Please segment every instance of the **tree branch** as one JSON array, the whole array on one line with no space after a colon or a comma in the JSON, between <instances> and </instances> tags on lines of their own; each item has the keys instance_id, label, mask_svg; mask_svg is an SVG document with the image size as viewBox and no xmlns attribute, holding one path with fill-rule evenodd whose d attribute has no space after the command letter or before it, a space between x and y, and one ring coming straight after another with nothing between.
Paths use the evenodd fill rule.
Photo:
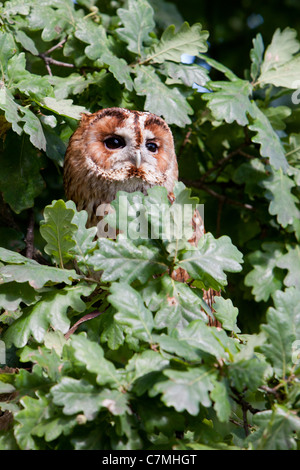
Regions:
<instances>
[{"instance_id":1,"label":"tree branch","mask_svg":"<svg viewBox=\"0 0 300 470\"><path fill-rule=\"evenodd\" d=\"M96 310L92 312L87 314L79 319L68 331L64 336L65 336L65 339L69 339L69 338L76 330L80 324L84 322L95 318L102 314L103 312Z\"/></svg>"},{"instance_id":2,"label":"tree branch","mask_svg":"<svg viewBox=\"0 0 300 470\"><path fill-rule=\"evenodd\" d=\"M25 238L26 248L26 257L30 259L33 259L34 251L34 221L35 223L34 217L34 213L33 209L30 209L29 214L29 219L26 236Z\"/></svg>"},{"instance_id":3,"label":"tree branch","mask_svg":"<svg viewBox=\"0 0 300 470\"><path fill-rule=\"evenodd\" d=\"M252 205L245 203L240 202L227 197L221 194L220 194L208 187L199 180L196 181L183 179L183 183L188 186L203 190L206 192L224 203L241 207L248 210L253 210L254 212L255 208Z\"/></svg>"},{"instance_id":4,"label":"tree branch","mask_svg":"<svg viewBox=\"0 0 300 470\"><path fill-rule=\"evenodd\" d=\"M67 40L67 38L65 38L57 44L52 47L45 52L37 54L45 63L45 65L49 75L52 76L52 71L50 65L54 65L64 67L73 68L76 66L73 64L56 60L48 56L53 52L53 51L57 49L62 47L63 45Z\"/></svg>"}]
</instances>

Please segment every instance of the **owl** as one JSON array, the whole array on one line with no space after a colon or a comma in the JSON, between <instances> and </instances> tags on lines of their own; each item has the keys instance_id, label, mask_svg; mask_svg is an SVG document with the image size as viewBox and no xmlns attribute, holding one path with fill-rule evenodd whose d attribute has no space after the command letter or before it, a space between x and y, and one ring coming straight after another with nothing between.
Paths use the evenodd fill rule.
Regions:
<instances>
[{"instance_id":1,"label":"owl","mask_svg":"<svg viewBox=\"0 0 300 470\"><path fill-rule=\"evenodd\" d=\"M172 133L164 120L154 114L118 108L107 108L92 114L84 114L78 128L70 139L65 158L64 171L64 185L66 197L74 201L78 210L86 210L88 214L88 226L96 225L99 220L96 214L99 204L108 204L115 199L117 191L133 192L138 191L146 194L148 189L155 185L164 186L171 196L175 182L178 178L178 168Z\"/></svg>"},{"instance_id":2,"label":"owl","mask_svg":"<svg viewBox=\"0 0 300 470\"><path fill-rule=\"evenodd\" d=\"M154 186L162 186L167 189L169 198L172 202L173 196L173 187L178 178L178 167L173 138L170 128L162 118L151 113L147 112L134 111L121 108L107 108L92 114L83 114L79 126L70 139L65 158L64 169L64 186L67 199L74 200L78 210L86 210L88 214L87 226L97 225L99 218L97 214L97 208L102 204L108 204L114 200L118 191L134 192L139 191L146 194L148 189ZM204 232L204 225L199 213L195 213L192 222L194 232L193 237L188 241L195 246ZM172 277L178 281L185 282L189 276L185 270L180 268L172 273ZM213 299L211 290L203 293L206 300ZM211 305L212 300L207 303Z\"/></svg>"}]
</instances>

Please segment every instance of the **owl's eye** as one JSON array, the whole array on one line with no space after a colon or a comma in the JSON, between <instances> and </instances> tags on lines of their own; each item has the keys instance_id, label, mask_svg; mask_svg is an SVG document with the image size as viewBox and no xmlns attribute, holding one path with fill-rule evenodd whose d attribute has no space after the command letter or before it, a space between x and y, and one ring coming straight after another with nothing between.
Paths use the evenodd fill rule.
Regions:
<instances>
[{"instance_id":1,"label":"owl's eye","mask_svg":"<svg viewBox=\"0 0 300 470\"><path fill-rule=\"evenodd\" d=\"M148 142L147 144L146 142L146 147L150 152L155 153L158 149L158 147L156 143L154 142Z\"/></svg>"},{"instance_id":2,"label":"owl's eye","mask_svg":"<svg viewBox=\"0 0 300 470\"><path fill-rule=\"evenodd\" d=\"M119 136L115 136L105 139L104 142L105 146L109 149L116 149L125 147L126 144L124 138L123 138Z\"/></svg>"}]
</instances>

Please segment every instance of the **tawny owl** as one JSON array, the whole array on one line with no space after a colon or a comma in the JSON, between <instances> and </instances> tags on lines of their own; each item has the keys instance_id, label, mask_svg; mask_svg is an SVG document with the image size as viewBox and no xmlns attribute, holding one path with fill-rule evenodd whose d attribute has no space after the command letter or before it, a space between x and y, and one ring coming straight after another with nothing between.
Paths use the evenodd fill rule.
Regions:
<instances>
[{"instance_id":1,"label":"tawny owl","mask_svg":"<svg viewBox=\"0 0 300 470\"><path fill-rule=\"evenodd\" d=\"M64 171L64 184L66 197L76 203L78 210L85 209L88 213L88 226L97 224L96 210L100 204L109 203L115 199L117 192L121 190L129 192L139 191L146 193L150 187L158 185L166 187L168 194L172 192L174 184L178 177L178 167L175 153L172 133L164 120L154 114L118 108L109 108L90 115L83 115L80 125L71 138L66 153Z\"/></svg>"},{"instance_id":2,"label":"tawny owl","mask_svg":"<svg viewBox=\"0 0 300 470\"><path fill-rule=\"evenodd\" d=\"M114 200L118 191L122 190L128 192L140 191L145 194L150 187L158 185L166 188L171 200L174 184L178 178L178 168L172 133L163 119L151 113L135 111L119 108L107 108L92 114L84 114L78 128L70 139L65 158L64 171L64 184L66 197L74 201L78 210L86 210L88 214L88 226L96 225L98 221L97 208L102 204L109 203ZM195 245L204 232L203 220L197 213L193 219L194 237L189 241ZM186 281L189 275L180 268L172 273L173 278L180 281ZM211 306L212 300L210 290L203 295Z\"/></svg>"}]
</instances>

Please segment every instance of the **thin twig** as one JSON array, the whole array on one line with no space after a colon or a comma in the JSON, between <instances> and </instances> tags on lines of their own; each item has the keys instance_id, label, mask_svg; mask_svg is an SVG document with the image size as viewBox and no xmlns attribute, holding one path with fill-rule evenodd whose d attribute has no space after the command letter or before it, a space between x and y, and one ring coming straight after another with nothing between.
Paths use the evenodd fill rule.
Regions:
<instances>
[{"instance_id":1,"label":"thin twig","mask_svg":"<svg viewBox=\"0 0 300 470\"><path fill-rule=\"evenodd\" d=\"M78 320L68 331L68 332L64 335L66 340L67 339L71 336L70 335L74 333L80 324L86 321L93 319L97 317L101 314L104 313L97 310L87 314Z\"/></svg>"},{"instance_id":2,"label":"thin twig","mask_svg":"<svg viewBox=\"0 0 300 470\"><path fill-rule=\"evenodd\" d=\"M204 182L209 175L221 167L232 158L237 154L239 153L239 149L236 150L231 152L227 155L221 159L211 168L204 173L199 180L200 182Z\"/></svg>"},{"instance_id":3,"label":"thin twig","mask_svg":"<svg viewBox=\"0 0 300 470\"><path fill-rule=\"evenodd\" d=\"M52 47L45 52L37 54L45 63L45 65L49 75L52 76L52 71L50 65L54 65L64 67L73 68L76 66L73 64L64 62L56 60L49 56L53 51L63 46L63 44L67 41L67 37Z\"/></svg>"},{"instance_id":4,"label":"thin twig","mask_svg":"<svg viewBox=\"0 0 300 470\"><path fill-rule=\"evenodd\" d=\"M225 203L238 206L248 210L255 210L255 208L251 205L246 203L242 203L238 201L231 199L224 195L220 194L208 187L199 180L195 181L191 180L187 180L183 179L182 182L188 186L203 190L206 192L219 200L223 201L223 203Z\"/></svg>"},{"instance_id":5,"label":"thin twig","mask_svg":"<svg viewBox=\"0 0 300 470\"><path fill-rule=\"evenodd\" d=\"M248 437L250 432L249 431L249 425L247 419L247 408L242 403L243 420L243 425L245 433L245 436Z\"/></svg>"},{"instance_id":6,"label":"thin twig","mask_svg":"<svg viewBox=\"0 0 300 470\"><path fill-rule=\"evenodd\" d=\"M249 426L247 416L247 411L249 411L253 414L257 414L260 410L255 408L243 398L241 394L236 390L232 388L232 390L235 395L236 396L231 396L233 400L241 406L243 414L243 425L246 437L250 434L249 430Z\"/></svg>"},{"instance_id":7,"label":"thin twig","mask_svg":"<svg viewBox=\"0 0 300 470\"><path fill-rule=\"evenodd\" d=\"M57 44L52 47L45 52L44 54L48 55L58 48L60 48L64 45L67 40L67 38L65 38Z\"/></svg>"},{"instance_id":8,"label":"thin twig","mask_svg":"<svg viewBox=\"0 0 300 470\"><path fill-rule=\"evenodd\" d=\"M177 154L177 160L179 159L183 151L185 146L186 146L189 141L190 135L191 137L192 130L193 129L189 128L181 145Z\"/></svg>"},{"instance_id":9,"label":"thin twig","mask_svg":"<svg viewBox=\"0 0 300 470\"><path fill-rule=\"evenodd\" d=\"M29 219L26 236L25 238L26 248L26 257L30 259L33 259L34 251L34 221L35 223L34 217L34 213L33 209L30 209L29 215Z\"/></svg>"}]
</instances>

